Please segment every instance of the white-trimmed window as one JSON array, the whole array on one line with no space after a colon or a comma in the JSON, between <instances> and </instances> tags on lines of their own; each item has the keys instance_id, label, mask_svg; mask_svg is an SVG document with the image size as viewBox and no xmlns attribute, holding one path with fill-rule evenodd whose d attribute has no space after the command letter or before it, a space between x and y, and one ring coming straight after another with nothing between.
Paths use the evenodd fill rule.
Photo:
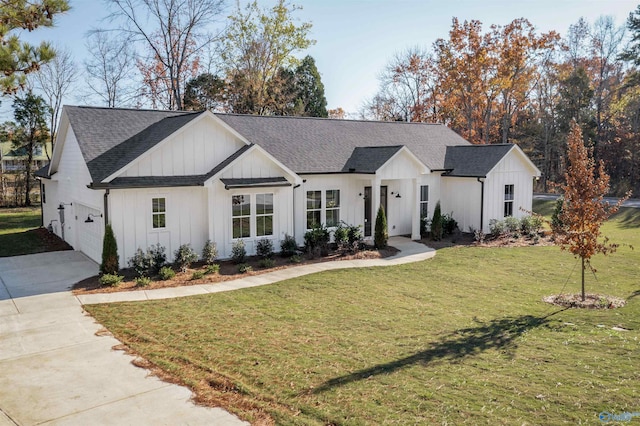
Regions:
<instances>
[{"instance_id":1,"label":"white-trimmed window","mask_svg":"<svg viewBox=\"0 0 640 426\"><path fill-rule=\"evenodd\" d=\"M504 217L508 217L513 215L513 211L514 189L514 184L505 185L504 194Z\"/></svg>"},{"instance_id":2,"label":"white-trimmed window","mask_svg":"<svg viewBox=\"0 0 640 426\"><path fill-rule=\"evenodd\" d=\"M265 194L256 194L256 236L273 236L273 216L274 210L273 197L273 193L269 193Z\"/></svg>"},{"instance_id":3,"label":"white-trimmed window","mask_svg":"<svg viewBox=\"0 0 640 426\"><path fill-rule=\"evenodd\" d=\"M321 210L322 204L321 199L322 191L307 191L307 229L311 229L315 226L321 225Z\"/></svg>"},{"instance_id":4,"label":"white-trimmed window","mask_svg":"<svg viewBox=\"0 0 640 426\"><path fill-rule=\"evenodd\" d=\"M163 197L156 198L152 198L152 228L156 229L166 228L166 199Z\"/></svg>"},{"instance_id":5,"label":"white-trimmed window","mask_svg":"<svg viewBox=\"0 0 640 426\"><path fill-rule=\"evenodd\" d=\"M326 193L326 227L333 227L337 226L340 222L340 190L327 190Z\"/></svg>"},{"instance_id":6,"label":"white-trimmed window","mask_svg":"<svg viewBox=\"0 0 640 426\"><path fill-rule=\"evenodd\" d=\"M251 229L250 224L251 220L251 210L250 195L232 195L232 236L234 239L239 238L246 238L251 236Z\"/></svg>"},{"instance_id":7,"label":"white-trimmed window","mask_svg":"<svg viewBox=\"0 0 640 426\"><path fill-rule=\"evenodd\" d=\"M428 217L428 213L429 191L429 186L427 185L421 185L420 188L420 217L423 218Z\"/></svg>"}]
</instances>

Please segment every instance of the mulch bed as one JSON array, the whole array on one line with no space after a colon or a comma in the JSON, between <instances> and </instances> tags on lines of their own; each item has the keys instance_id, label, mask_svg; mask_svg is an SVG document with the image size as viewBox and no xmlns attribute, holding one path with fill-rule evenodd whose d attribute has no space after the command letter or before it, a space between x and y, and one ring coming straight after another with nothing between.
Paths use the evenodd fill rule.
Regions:
<instances>
[{"instance_id":1,"label":"mulch bed","mask_svg":"<svg viewBox=\"0 0 640 426\"><path fill-rule=\"evenodd\" d=\"M53 233L49 231L44 227L40 227L26 232L30 233L34 233L42 241L43 247L43 252L58 251L69 250L73 250L73 248L63 240Z\"/></svg>"},{"instance_id":2,"label":"mulch bed","mask_svg":"<svg viewBox=\"0 0 640 426\"><path fill-rule=\"evenodd\" d=\"M582 299L581 294L560 294L558 295L554 295L543 298L544 302L564 307L571 308L602 309L610 309L619 308L625 306L626 302L625 300L613 296L596 294L585 294L585 299L583 302Z\"/></svg>"},{"instance_id":3,"label":"mulch bed","mask_svg":"<svg viewBox=\"0 0 640 426\"><path fill-rule=\"evenodd\" d=\"M272 268L260 268L260 258L256 256L247 257L245 264L250 265L253 270L245 273L238 273L238 265L229 260L217 262L220 266L219 273L206 275L202 278L193 280L192 276L194 272L205 270L206 265L202 263L195 263L185 272L177 272L175 278L168 280L153 280L148 286L142 287L136 286L134 270L128 269L122 269L119 274L124 276L123 281L116 287L102 287L98 280L98 276L91 277L77 283L73 286L73 294L110 293L124 291L144 290L202 284L209 284L227 281L249 276L259 275L268 272L304 265L337 260L369 259L384 258L396 255L400 251L393 247L379 251L369 247L354 254L344 254L336 251L330 252L328 256L313 258L311 259L304 255L300 256L300 263L292 263L290 258L284 258L277 255L273 257L275 264Z\"/></svg>"},{"instance_id":4,"label":"mulch bed","mask_svg":"<svg viewBox=\"0 0 640 426\"><path fill-rule=\"evenodd\" d=\"M540 234L536 240L529 237L521 236L517 238L507 235L500 236L496 237L488 236L482 242L476 241L472 233L460 232L458 231L451 235L444 236L440 241L434 241L429 238L424 238L420 241L426 245L437 250L457 246L462 246L485 247L491 248L496 247L515 247L538 246L548 246L555 245L549 233Z\"/></svg>"}]
</instances>

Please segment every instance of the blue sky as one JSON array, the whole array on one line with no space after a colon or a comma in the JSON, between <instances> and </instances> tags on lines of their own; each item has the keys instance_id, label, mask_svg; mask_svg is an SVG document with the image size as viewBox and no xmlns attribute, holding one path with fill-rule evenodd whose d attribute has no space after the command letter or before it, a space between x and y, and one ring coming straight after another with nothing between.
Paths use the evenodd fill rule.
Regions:
<instances>
[{"instance_id":1,"label":"blue sky","mask_svg":"<svg viewBox=\"0 0 640 426\"><path fill-rule=\"evenodd\" d=\"M438 38L447 38L453 16L463 20L479 19L487 29L490 24L504 25L517 18L525 17L541 32L555 30L564 35L568 27L582 16L592 23L600 15L613 15L618 24L624 24L628 14L637 7L639 0L447 0L294 0L293 3L303 7L296 14L297 20L313 22L311 36L318 42L301 55L312 54L322 76L329 108L341 107L349 112L355 112L366 98L373 96L378 86L377 77L385 65L395 53L416 45L429 46ZM55 28L39 29L32 33L23 35L23 39L34 41L46 39L71 50L77 62L81 63L85 54L84 37L90 29L109 25L103 19L108 13L101 0L69 0L72 10L57 20ZM76 104L82 101L71 96L66 102ZM260 5L269 6L273 1L259 0ZM1 106L6 107L11 103L4 100ZM229 12L236 1L230 1Z\"/></svg>"}]
</instances>

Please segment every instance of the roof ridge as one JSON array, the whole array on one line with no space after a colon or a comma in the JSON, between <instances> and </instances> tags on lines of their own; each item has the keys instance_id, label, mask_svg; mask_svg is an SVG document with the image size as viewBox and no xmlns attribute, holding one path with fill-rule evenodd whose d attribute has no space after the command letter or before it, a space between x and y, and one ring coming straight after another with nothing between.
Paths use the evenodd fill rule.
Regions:
<instances>
[{"instance_id":1,"label":"roof ridge","mask_svg":"<svg viewBox=\"0 0 640 426\"><path fill-rule=\"evenodd\" d=\"M325 121L346 122L351 123L355 122L368 123L393 124L439 126L446 126L442 123L413 122L399 121L366 120L364 119L344 119L325 117L290 116L280 115L257 115L249 114L227 113L223 113L215 112L214 115L245 117L253 117L263 119L288 119Z\"/></svg>"},{"instance_id":2,"label":"roof ridge","mask_svg":"<svg viewBox=\"0 0 640 426\"><path fill-rule=\"evenodd\" d=\"M69 105L65 104L63 107L71 108L88 109L104 110L115 111L128 111L151 112L170 113L183 115L192 114L199 114L205 112L203 111L168 110L144 108L116 107L97 106L85 105Z\"/></svg>"}]
</instances>

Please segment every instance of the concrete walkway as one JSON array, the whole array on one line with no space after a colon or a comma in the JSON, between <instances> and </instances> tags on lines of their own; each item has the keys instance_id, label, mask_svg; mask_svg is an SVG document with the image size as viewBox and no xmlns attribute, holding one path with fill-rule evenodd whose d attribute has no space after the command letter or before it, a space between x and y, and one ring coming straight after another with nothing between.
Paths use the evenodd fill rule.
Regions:
<instances>
[{"instance_id":1,"label":"concrete walkway","mask_svg":"<svg viewBox=\"0 0 640 426\"><path fill-rule=\"evenodd\" d=\"M35 425L237 425L247 424L222 409L197 406L190 401L191 393L187 388L167 383L148 375L148 371L131 365L133 357L112 349L119 341L109 335L95 335L102 327L84 313L79 301L68 291L73 283L98 273L98 266L79 252L65 251L0 259L0 426Z\"/></svg>"},{"instance_id":2,"label":"concrete walkway","mask_svg":"<svg viewBox=\"0 0 640 426\"><path fill-rule=\"evenodd\" d=\"M219 283L185 286L159 289L80 295L76 296L81 304L92 304L129 301L136 301L173 298L235 290L270 284L288 279L323 271L338 269L397 265L425 260L435 256L436 251L424 245L403 237L390 237L389 245L399 249L399 253L392 257L380 259L343 260L304 265Z\"/></svg>"},{"instance_id":3,"label":"concrete walkway","mask_svg":"<svg viewBox=\"0 0 640 426\"><path fill-rule=\"evenodd\" d=\"M0 426L31 425L220 425L224 426L247 424L222 409L197 406L190 401L191 392L186 388L164 382L148 374L146 370L133 366L132 357L111 348L121 343L108 334L98 333L103 328L82 310L82 304L169 298L226 291L262 285L326 270L349 268L394 265L424 260L435 256L435 250L405 238L391 238L388 243L402 251L391 258L327 262L301 266L217 284L189 286L154 290L75 296L69 290L74 283L98 273L98 266L79 252L67 251L6 258L0 258Z\"/></svg>"}]
</instances>

